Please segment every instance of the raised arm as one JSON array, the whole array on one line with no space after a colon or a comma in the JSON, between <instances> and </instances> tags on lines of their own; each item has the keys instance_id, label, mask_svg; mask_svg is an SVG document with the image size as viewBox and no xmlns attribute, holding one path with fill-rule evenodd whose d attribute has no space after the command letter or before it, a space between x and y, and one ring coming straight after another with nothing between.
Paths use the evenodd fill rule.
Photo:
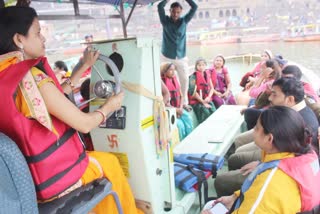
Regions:
<instances>
[{"instance_id":1,"label":"raised arm","mask_svg":"<svg viewBox=\"0 0 320 214\"><path fill-rule=\"evenodd\" d=\"M166 17L164 8L167 3L167 0L165 0L161 1L158 5L158 12L161 24L164 25L166 22Z\"/></svg>"},{"instance_id":2,"label":"raised arm","mask_svg":"<svg viewBox=\"0 0 320 214\"><path fill-rule=\"evenodd\" d=\"M273 69L271 68L266 68L266 69L262 71L262 72L258 78L254 83L254 84L249 93L250 96L254 98L257 98L260 93L264 91L269 87L270 83L269 84L269 85L265 82L273 71Z\"/></svg>"},{"instance_id":3,"label":"raised arm","mask_svg":"<svg viewBox=\"0 0 320 214\"><path fill-rule=\"evenodd\" d=\"M186 0L186 2L190 5L191 9L189 11L185 16L184 18L187 24L190 20L191 20L195 13L198 7L196 3L192 0Z\"/></svg>"}]
</instances>

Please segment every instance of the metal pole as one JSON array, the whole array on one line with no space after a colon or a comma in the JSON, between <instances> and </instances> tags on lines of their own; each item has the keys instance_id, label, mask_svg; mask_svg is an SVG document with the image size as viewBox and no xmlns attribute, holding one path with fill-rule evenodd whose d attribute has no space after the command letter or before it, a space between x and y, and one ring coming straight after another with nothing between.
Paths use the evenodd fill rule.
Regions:
<instances>
[{"instance_id":1,"label":"metal pole","mask_svg":"<svg viewBox=\"0 0 320 214\"><path fill-rule=\"evenodd\" d=\"M80 15L79 8L78 0L73 0L73 3L75 16L79 16Z\"/></svg>"},{"instance_id":2,"label":"metal pole","mask_svg":"<svg viewBox=\"0 0 320 214\"><path fill-rule=\"evenodd\" d=\"M120 3L120 15L122 23L123 32L124 36L124 38L127 38L127 33L126 24L124 10L123 1L121 0Z\"/></svg>"},{"instance_id":3,"label":"metal pole","mask_svg":"<svg viewBox=\"0 0 320 214\"><path fill-rule=\"evenodd\" d=\"M130 12L126 21L126 28L128 24L134 10L136 6L138 0L135 0L132 7Z\"/></svg>"}]
</instances>

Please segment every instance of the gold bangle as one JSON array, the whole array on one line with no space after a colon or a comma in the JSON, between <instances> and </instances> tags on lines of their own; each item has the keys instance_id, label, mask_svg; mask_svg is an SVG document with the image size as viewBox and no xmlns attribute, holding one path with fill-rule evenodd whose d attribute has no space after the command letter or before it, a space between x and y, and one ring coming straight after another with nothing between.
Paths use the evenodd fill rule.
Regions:
<instances>
[{"instance_id":1,"label":"gold bangle","mask_svg":"<svg viewBox=\"0 0 320 214\"><path fill-rule=\"evenodd\" d=\"M97 112L102 115L103 118L100 124L104 123L106 120L106 114L99 109L95 109L97 110L94 110L94 112Z\"/></svg>"},{"instance_id":2,"label":"gold bangle","mask_svg":"<svg viewBox=\"0 0 320 214\"><path fill-rule=\"evenodd\" d=\"M67 79L66 77L65 83L69 85L71 88L71 89L75 89L73 88L75 87L70 78L69 76Z\"/></svg>"}]
</instances>

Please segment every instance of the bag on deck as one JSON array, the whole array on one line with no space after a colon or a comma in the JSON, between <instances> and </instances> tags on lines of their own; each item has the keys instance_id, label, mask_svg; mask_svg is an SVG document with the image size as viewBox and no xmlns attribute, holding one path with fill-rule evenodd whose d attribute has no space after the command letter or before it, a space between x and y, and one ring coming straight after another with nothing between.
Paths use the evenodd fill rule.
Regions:
<instances>
[{"instance_id":1,"label":"bag on deck","mask_svg":"<svg viewBox=\"0 0 320 214\"><path fill-rule=\"evenodd\" d=\"M208 187L207 178L212 174L208 171L203 171L196 168L192 165L186 165L179 163L174 162L174 164L175 186L187 192L193 192L198 191L200 209L202 206L202 194L204 197L204 203L205 203L216 198L211 197L208 197ZM203 186L203 195L202 192L202 184Z\"/></svg>"},{"instance_id":2,"label":"bag on deck","mask_svg":"<svg viewBox=\"0 0 320 214\"><path fill-rule=\"evenodd\" d=\"M224 157L217 156L210 154L207 153L203 154L175 154L174 157L174 161L177 162L188 165L193 165L194 167L204 171L209 171L211 172L213 177L216 177L217 170L221 169L223 165L224 161Z\"/></svg>"},{"instance_id":3,"label":"bag on deck","mask_svg":"<svg viewBox=\"0 0 320 214\"><path fill-rule=\"evenodd\" d=\"M179 163L174 163L174 164L175 186L187 192L193 192L197 191L194 186L200 181L201 182L206 181L206 177L209 173L210 172L205 172L201 170L195 168L191 165L186 165Z\"/></svg>"}]
</instances>

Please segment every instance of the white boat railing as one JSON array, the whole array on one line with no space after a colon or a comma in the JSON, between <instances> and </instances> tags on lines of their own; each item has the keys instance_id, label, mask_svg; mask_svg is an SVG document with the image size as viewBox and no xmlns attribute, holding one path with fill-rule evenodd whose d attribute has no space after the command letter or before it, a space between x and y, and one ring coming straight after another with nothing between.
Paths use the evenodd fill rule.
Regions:
<instances>
[{"instance_id":1,"label":"white boat railing","mask_svg":"<svg viewBox=\"0 0 320 214\"><path fill-rule=\"evenodd\" d=\"M225 57L225 60L231 62L231 61L242 60L242 62L243 64L252 65L258 61L260 61L261 56L260 54L246 53L247 54L233 55ZM194 71L194 65L189 65L188 67L189 71L189 75L191 75ZM213 59L205 59L208 65L209 68L212 63Z\"/></svg>"}]
</instances>

